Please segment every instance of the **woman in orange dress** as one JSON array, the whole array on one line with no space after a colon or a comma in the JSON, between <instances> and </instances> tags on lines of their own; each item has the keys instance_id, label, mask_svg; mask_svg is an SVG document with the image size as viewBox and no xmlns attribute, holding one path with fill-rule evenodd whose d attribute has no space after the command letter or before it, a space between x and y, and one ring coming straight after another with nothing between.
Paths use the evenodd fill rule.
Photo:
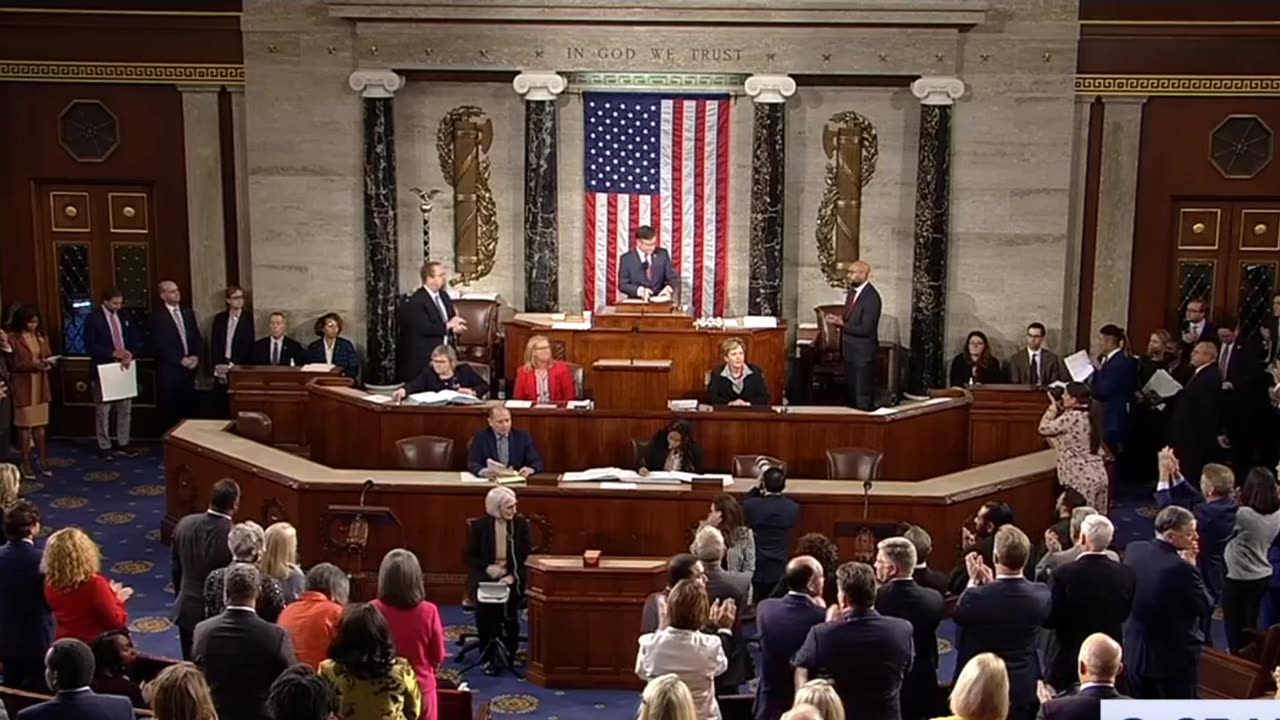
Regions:
<instances>
[{"instance_id":1,"label":"woman in orange dress","mask_svg":"<svg viewBox=\"0 0 1280 720\"><path fill-rule=\"evenodd\" d=\"M37 449L43 476L52 477L52 472L47 460L46 427L49 422L49 408L51 400L49 373L55 363L39 310L31 305L23 305L15 311L11 325L10 341L14 351L13 377L14 423L18 430L23 475L28 478L34 478L30 455L33 442Z\"/></svg>"}]
</instances>

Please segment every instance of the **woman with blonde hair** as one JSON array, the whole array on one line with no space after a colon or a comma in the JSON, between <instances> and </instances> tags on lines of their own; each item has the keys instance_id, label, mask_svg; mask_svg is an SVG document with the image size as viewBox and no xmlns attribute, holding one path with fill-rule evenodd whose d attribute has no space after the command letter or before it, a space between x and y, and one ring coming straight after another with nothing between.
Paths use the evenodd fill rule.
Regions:
<instances>
[{"instance_id":1,"label":"woman with blonde hair","mask_svg":"<svg viewBox=\"0 0 1280 720\"><path fill-rule=\"evenodd\" d=\"M1009 712L1009 679L1005 663L1000 657L992 653L982 653L969 660L960 673L951 692L949 708L953 714L943 720L1005 720Z\"/></svg>"},{"instance_id":2,"label":"woman with blonde hair","mask_svg":"<svg viewBox=\"0 0 1280 720\"><path fill-rule=\"evenodd\" d=\"M723 364L711 371L708 380L707 394L709 404L734 406L769 405L769 392L764 380L763 370L758 366L745 361L745 343L739 338L733 337L724 341L721 345Z\"/></svg>"},{"instance_id":3,"label":"woman with blonde hair","mask_svg":"<svg viewBox=\"0 0 1280 720\"><path fill-rule=\"evenodd\" d=\"M17 466L11 463L0 463L0 509L7 507L19 498L21 473ZM1 444L5 439L0 439Z\"/></svg>"},{"instance_id":4,"label":"woman with blonde hair","mask_svg":"<svg viewBox=\"0 0 1280 720\"><path fill-rule=\"evenodd\" d=\"M167 667L148 685L146 694L150 701L150 708L157 720L218 720L208 685L201 671L191 662L181 662Z\"/></svg>"},{"instance_id":5,"label":"woman with blonde hair","mask_svg":"<svg viewBox=\"0 0 1280 720\"><path fill-rule=\"evenodd\" d=\"M104 633L126 627L128 623L128 614L123 604L133 595L133 590L108 579L101 574L101 555L97 544L79 528L71 527L54 532L48 539L41 563L41 569L45 576L45 597L54 615L56 626L55 639L72 638L91 644Z\"/></svg>"},{"instance_id":6,"label":"woman with blonde hair","mask_svg":"<svg viewBox=\"0 0 1280 720\"><path fill-rule=\"evenodd\" d=\"M807 682L797 690L794 705L808 705L814 707L819 713L823 720L845 720L846 714L841 700L832 682L827 679L815 679Z\"/></svg>"},{"instance_id":7,"label":"woman with blonde hair","mask_svg":"<svg viewBox=\"0 0 1280 720\"><path fill-rule=\"evenodd\" d=\"M697 716L692 694L679 676L673 673L669 673L650 680L644 688L637 720L696 720Z\"/></svg>"},{"instance_id":8,"label":"woman with blonde hair","mask_svg":"<svg viewBox=\"0 0 1280 720\"><path fill-rule=\"evenodd\" d=\"M531 401L539 404L560 403L576 399L576 390L571 371L566 363L553 358L551 342L545 335L535 335L527 342L524 357L524 363L519 367L514 388L514 399Z\"/></svg>"},{"instance_id":9,"label":"woman with blonde hair","mask_svg":"<svg viewBox=\"0 0 1280 720\"><path fill-rule=\"evenodd\" d=\"M710 622L725 628L732 626L733 614L718 603L710 608L707 592L701 584L692 580L681 580L668 593L666 621L658 631L640 636L635 668L636 675L645 681L670 673L676 673L691 692L699 720L719 720L721 716L714 692L714 679L728 670L728 661L719 636L701 631Z\"/></svg>"},{"instance_id":10,"label":"woman with blonde hair","mask_svg":"<svg viewBox=\"0 0 1280 720\"><path fill-rule=\"evenodd\" d=\"M305 577L298 563L297 552L297 533L295 527L286 522L277 522L268 527L265 533L265 548L260 563L261 572L279 583L285 605L297 600L304 590Z\"/></svg>"}]
</instances>

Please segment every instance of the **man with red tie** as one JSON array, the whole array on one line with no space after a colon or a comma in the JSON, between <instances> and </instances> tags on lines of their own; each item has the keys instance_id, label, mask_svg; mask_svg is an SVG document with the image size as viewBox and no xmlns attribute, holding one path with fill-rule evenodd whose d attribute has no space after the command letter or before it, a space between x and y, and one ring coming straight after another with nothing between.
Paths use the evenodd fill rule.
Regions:
<instances>
[{"instance_id":1,"label":"man with red tie","mask_svg":"<svg viewBox=\"0 0 1280 720\"><path fill-rule=\"evenodd\" d=\"M95 365L117 363L127 369L133 361L133 353L137 348L137 332L130 319L122 315L123 291L113 287L103 292L100 307L85 318L84 337L86 351ZM95 370L92 374L92 386L95 402L96 435L100 458L107 460L114 459L110 432L111 414L116 415L117 441L114 452L128 456L137 454L130 444L131 414L131 398L107 402L102 401L102 390Z\"/></svg>"},{"instance_id":2,"label":"man with red tie","mask_svg":"<svg viewBox=\"0 0 1280 720\"><path fill-rule=\"evenodd\" d=\"M626 297L647 300L653 296L661 296L672 297L676 278L674 266L667 250L658 246L658 240L652 227L645 225L636 229L635 234L636 246L622 255L619 261L619 289Z\"/></svg>"},{"instance_id":3,"label":"man with red tie","mask_svg":"<svg viewBox=\"0 0 1280 720\"><path fill-rule=\"evenodd\" d=\"M850 265L847 272L850 285L842 315L827 314L826 321L842 329L842 352L845 369L848 403L854 408L866 411L874 410L874 388L878 350L878 328L882 305L878 291L869 281L872 269L866 262L859 260Z\"/></svg>"}]
</instances>

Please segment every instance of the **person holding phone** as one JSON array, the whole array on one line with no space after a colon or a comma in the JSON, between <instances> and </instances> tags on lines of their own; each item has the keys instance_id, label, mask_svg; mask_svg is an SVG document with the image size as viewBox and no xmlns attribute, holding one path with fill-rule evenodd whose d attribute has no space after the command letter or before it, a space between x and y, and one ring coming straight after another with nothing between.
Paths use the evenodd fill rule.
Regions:
<instances>
[{"instance_id":1,"label":"person holding phone","mask_svg":"<svg viewBox=\"0 0 1280 720\"><path fill-rule=\"evenodd\" d=\"M26 479L35 478L30 456L32 444L37 448L42 474L46 477L52 477L47 455L46 436L51 398L49 375L58 358L52 354L39 309L32 305L22 305L14 313L11 324L11 342L14 351L13 384L14 425L18 428L22 472Z\"/></svg>"}]
</instances>

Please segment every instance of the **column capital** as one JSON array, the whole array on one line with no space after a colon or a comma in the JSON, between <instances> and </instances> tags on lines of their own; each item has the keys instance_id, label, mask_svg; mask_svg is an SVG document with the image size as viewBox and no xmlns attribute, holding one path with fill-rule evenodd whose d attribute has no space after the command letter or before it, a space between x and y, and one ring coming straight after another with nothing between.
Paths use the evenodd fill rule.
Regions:
<instances>
[{"instance_id":1,"label":"column capital","mask_svg":"<svg viewBox=\"0 0 1280 720\"><path fill-rule=\"evenodd\" d=\"M527 71L519 73L512 81L513 89L527 101L554 101L558 95L566 89L567 83L564 77L555 72L545 71Z\"/></svg>"},{"instance_id":2,"label":"column capital","mask_svg":"<svg viewBox=\"0 0 1280 720\"><path fill-rule=\"evenodd\" d=\"M1104 105L1134 105L1143 106L1147 101L1149 96L1143 95L1101 95L1100 97Z\"/></svg>"},{"instance_id":3,"label":"column capital","mask_svg":"<svg viewBox=\"0 0 1280 720\"><path fill-rule=\"evenodd\" d=\"M349 78L349 86L365 98L393 98L396 91L404 87L405 81L403 76L388 70L359 70L352 73Z\"/></svg>"},{"instance_id":4,"label":"column capital","mask_svg":"<svg viewBox=\"0 0 1280 720\"><path fill-rule=\"evenodd\" d=\"M796 92L797 85L793 78L784 74L757 74L747 78L744 84L744 90L754 103L769 104L785 103L787 99Z\"/></svg>"},{"instance_id":5,"label":"column capital","mask_svg":"<svg viewBox=\"0 0 1280 720\"><path fill-rule=\"evenodd\" d=\"M922 105L943 106L950 106L965 93L965 84L959 78L942 76L926 76L913 81L911 85L911 91L920 101Z\"/></svg>"}]
</instances>

